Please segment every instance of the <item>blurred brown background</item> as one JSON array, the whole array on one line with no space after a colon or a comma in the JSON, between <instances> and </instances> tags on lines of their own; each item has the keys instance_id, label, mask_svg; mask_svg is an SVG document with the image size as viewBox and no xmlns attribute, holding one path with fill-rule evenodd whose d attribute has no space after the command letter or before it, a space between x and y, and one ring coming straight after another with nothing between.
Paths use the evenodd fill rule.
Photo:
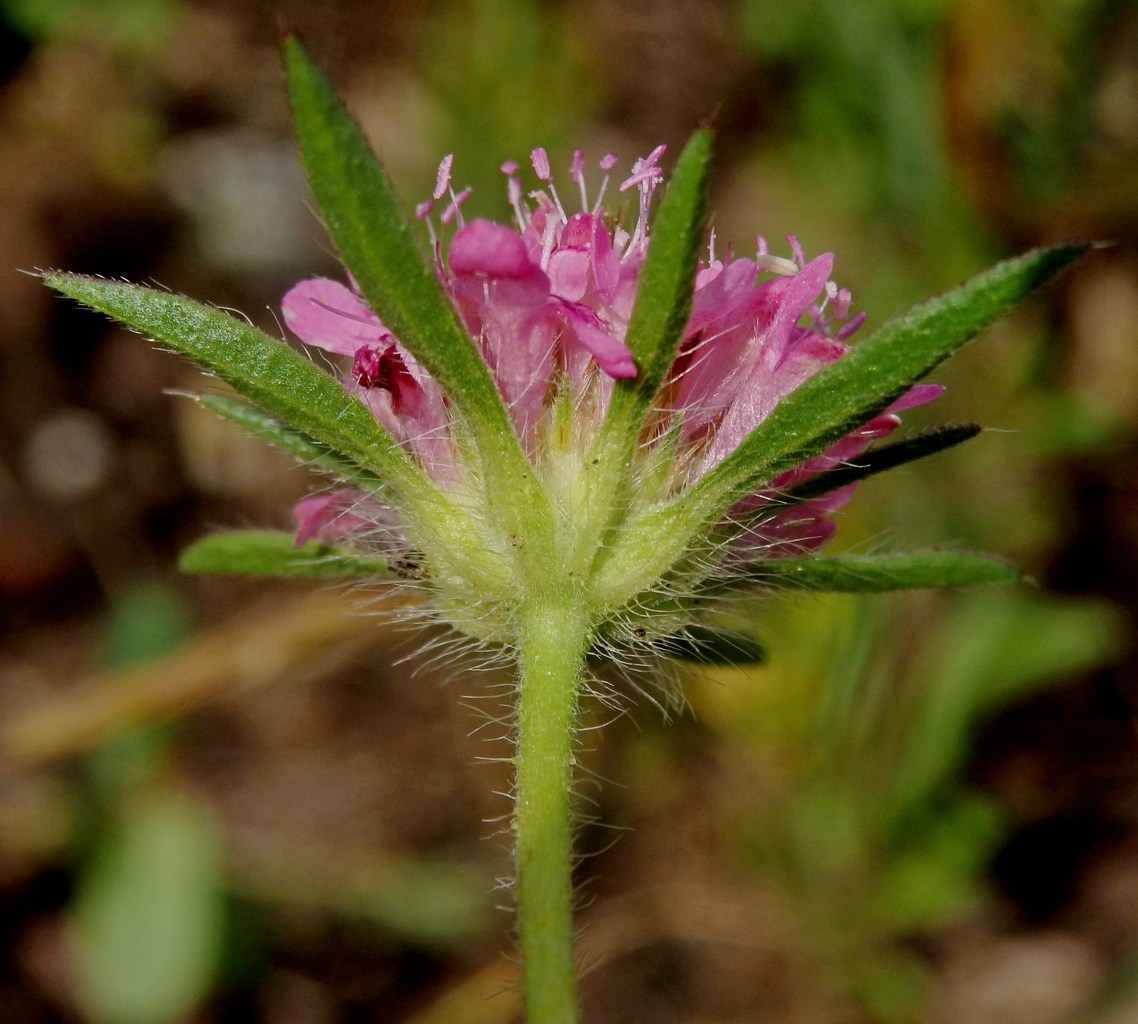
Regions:
<instances>
[{"instance_id":1,"label":"blurred brown background","mask_svg":"<svg viewBox=\"0 0 1138 1024\"><path fill-rule=\"evenodd\" d=\"M627 694L627 715L591 707L582 795L581 948L588 1022L943 1022L949 1024L1138 1023L1138 663L1130 643L1138 574L1138 7L1128 0L487 0L192 3L173 0L1 0L0 42L0 1021L16 1023L505 1024L516 1017L507 893L491 891L509 871L500 726L505 680L439 662L419 637L370 617L376 594L177 576L177 551L216 526L288 526L288 507L316 478L168 391L212 386L175 357L50 295L28 271L50 266L156 283L244 313L275 334L278 298L302 275L339 272L309 202L292 141L276 47L280 27L298 28L367 131L409 205L428 195L439 157L456 152L456 182L476 188L467 210L506 217L500 162L545 144L560 167L576 145L630 160L663 140L673 151L709 113L719 127L712 211L718 238L747 254L757 233L837 253L836 275L875 324L1007 254L1070 236L1110 242L937 373L948 393L905 425L974 419L993 429L958 450L868 483L842 515L835 549L871 550L948 544L994 551L1019 561L1039 585L978 593L756 602L739 611L771 649L767 666L685 679L686 708L667 723L649 701Z\"/></svg>"}]
</instances>

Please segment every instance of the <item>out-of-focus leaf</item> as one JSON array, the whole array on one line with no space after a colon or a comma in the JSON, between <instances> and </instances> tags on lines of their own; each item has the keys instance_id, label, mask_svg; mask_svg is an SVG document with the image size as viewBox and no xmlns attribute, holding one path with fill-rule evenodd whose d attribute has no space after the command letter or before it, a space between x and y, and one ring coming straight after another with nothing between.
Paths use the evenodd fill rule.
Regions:
<instances>
[{"instance_id":1,"label":"out-of-focus leaf","mask_svg":"<svg viewBox=\"0 0 1138 1024\"><path fill-rule=\"evenodd\" d=\"M486 880L471 865L450 861L420 861L390 856L357 857L335 848L280 851L253 847L253 858L237 881L237 888L248 895L287 906L320 908L358 919L374 921L394 933L430 946L444 947L469 938L487 927L489 906L486 896Z\"/></svg>"},{"instance_id":2,"label":"out-of-focus leaf","mask_svg":"<svg viewBox=\"0 0 1138 1024\"><path fill-rule=\"evenodd\" d=\"M999 808L989 797L965 793L948 807L936 809L920 818L919 827L906 830L914 839L884 859L875 897L876 909L896 932L905 934L947 925L971 908L979 896L978 883L990 854L1005 832L1003 818Z\"/></svg>"},{"instance_id":3,"label":"out-of-focus leaf","mask_svg":"<svg viewBox=\"0 0 1138 1024\"><path fill-rule=\"evenodd\" d=\"M319 577L324 576L387 576L390 570L385 559L359 554L317 540L295 548L293 534L274 531L235 531L219 533L203 538L184 551L179 561L179 570L188 573L210 573L265 576Z\"/></svg>"},{"instance_id":4,"label":"out-of-focus leaf","mask_svg":"<svg viewBox=\"0 0 1138 1024\"><path fill-rule=\"evenodd\" d=\"M966 754L970 734L982 715L1038 688L1057 685L1070 676L1102 665L1120 649L1124 633L1112 607L1092 601L1053 601L1038 597L1007 594L972 597L964 602L931 642L918 668L924 681L923 703L906 733L902 757L896 771L895 811L901 815L955 773Z\"/></svg>"},{"instance_id":5,"label":"out-of-focus leaf","mask_svg":"<svg viewBox=\"0 0 1138 1024\"><path fill-rule=\"evenodd\" d=\"M794 558L752 563L748 567L746 580L755 586L837 592L878 592L908 589L971 585L984 583L1013 582L1020 579L1018 569L1006 562L990 557L949 552L922 553L879 556L858 556L854 555Z\"/></svg>"},{"instance_id":6,"label":"out-of-focus leaf","mask_svg":"<svg viewBox=\"0 0 1138 1024\"><path fill-rule=\"evenodd\" d=\"M224 886L221 851L205 815L196 802L175 790L154 789L126 802L117 826L110 831L80 883L72 910L80 1000L86 1015L97 1024L167 1024L187 1018L208 993L216 970L224 931Z\"/></svg>"},{"instance_id":7,"label":"out-of-focus leaf","mask_svg":"<svg viewBox=\"0 0 1138 1024\"><path fill-rule=\"evenodd\" d=\"M155 582L142 584L127 592L116 601L103 640L100 660L107 668L116 668L158 657L172 649L190 634L191 628L186 607L175 591L169 587Z\"/></svg>"},{"instance_id":8,"label":"out-of-focus leaf","mask_svg":"<svg viewBox=\"0 0 1138 1024\"><path fill-rule=\"evenodd\" d=\"M106 669L122 669L156 659L177 647L191 632L188 611L176 592L171 587L155 581L138 584L115 599L103 639L100 660ZM85 765L87 777L98 799L108 803L118 800L123 793L143 780L152 778L167 756L168 728L151 726L131 729L91 755Z\"/></svg>"},{"instance_id":9,"label":"out-of-focus leaf","mask_svg":"<svg viewBox=\"0 0 1138 1024\"><path fill-rule=\"evenodd\" d=\"M113 42L135 48L152 49L157 41L164 41L178 8L177 0L1 0L0 8L6 20L34 39L48 40L60 37L89 38L93 35L101 35Z\"/></svg>"}]
</instances>

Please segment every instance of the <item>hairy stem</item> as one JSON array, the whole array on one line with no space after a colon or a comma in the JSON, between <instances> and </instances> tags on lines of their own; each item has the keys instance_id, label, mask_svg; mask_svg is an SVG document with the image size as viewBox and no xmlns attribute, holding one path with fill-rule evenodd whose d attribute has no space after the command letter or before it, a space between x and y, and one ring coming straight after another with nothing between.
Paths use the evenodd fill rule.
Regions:
<instances>
[{"instance_id":1,"label":"hairy stem","mask_svg":"<svg viewBox=\"0 0 1138 1024\"><path fill-rule=\"evenodd\" d=\"M570 798L578 695L589 631L588 624L580 609L561 602L541 602L529 607L523 619L520 687L517 701L516 804L515 817L517 918L522 960L525 1014L528 1024L576 1024L577 997L573 955L572 896L572 828Z\"/></svg>"}]
</instances>

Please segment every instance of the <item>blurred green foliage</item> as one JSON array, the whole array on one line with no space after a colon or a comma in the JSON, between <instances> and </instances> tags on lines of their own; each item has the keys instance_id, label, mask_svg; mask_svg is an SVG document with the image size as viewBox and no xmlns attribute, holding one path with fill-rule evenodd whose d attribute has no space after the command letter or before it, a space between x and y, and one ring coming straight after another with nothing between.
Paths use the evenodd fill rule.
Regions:
<instances>
[{"instance_id":1,"label":"blurred green foliage","mask_svg":"<svg viewBox=\"0 0 1138 1024\"><path fill-rule=\"evenodd\" d=\"M1100 667L1118 653L1125 633L1109 605L994 592L884 599L829 597L755 608L754 613L769 637L770 661L764 668L695 683L692 702L730 754L758 772L754 790L727 798L735 813L728 833L737 832L754 868L778 883L803 921L806 946L843 982L875 1020L900 1021L918 1018L926 989L921 963L900 943L903 937L952 924L977 905L988 861L1009 827L996 800L966 785L960 778L973 740L986 719L1011 702Z\"/></svg>"},{"instance_id":2,"label":"blurred green foliage","mask_svg":"<svg viewBox=\"0 0 1138 1024\"><path fill-rule=\"evenodd\" d=\"M171 774L168 765L168 728L138 727L89 758L88 769L98 810L98 829L84 862L69 911L75 947L79 1002L94 1024L169 1024L185 1019L211 992L225 937L226 897L224 855L207 807ZM157 582L144 582L128 590L116 602L104 631L100 661L107 669L142 664L172 650L191 631L187 611L176 592Z\"/></svg>"},{"instance_id":3,"label":"blurred green foliage","mask_svg":"<svg viewBox=\"0 0 1138 1024\"><path fill-rule=\"evenodd\" d=\"M100 1024L165 1024L183 1020L210 992L220 956L225 927L224 856L205 809L195 798L160 784L149 791L137 791L120 803L94 856L85 871L71 911L76 942L81 1001L91 1020Z\"/></svg>"},{"instance_id":4,"label":"blurred green foliage","mask_svg":"<svg viewBox=\"0 0 1138 1024\"><path fill-rule=\"evenodd\" d=\"M171 27L171 18L181 6L179 0L1 0L0 11L7 22L37 42L60 38L74 38L97 34L126 49L148 51L163 43Z\"/></svg>"},{"instance_id":5,"label":"blurred green foliage","mask_svg":"<svg viewBox=\"0 0 1138 1024\"><path fill-rule=\"evenodd\" d=\"M423 31L422 73L425 81L441 101L447 116L439 153L455 152L455 189L471 185L474 191L464 211L502 219L509 215L504 178L497 168L509 158L526 165L530 151L538 145L547 147L555 161L567 164L577 130L595 102L596 93L582 50L587 45L570 10L555 11L535 0L458 0L441 6L437 18L428 22Z\"/></svg>"},{"instance_id":6,"label":"blurred green foliage","mask_svg":"<svg viewBox=\"0 0 1138 1024\"><path fill-rule=\"evenodd\" d=\"M866 213L885 212L899 219L916 216L928 230L951 199L942 124L937 116L938 88L938 33L946 7L944 0L800 0L788 3L777 0L748 0L742 5L745 35L763 60L789 65L796 76L795 130L808 144L822 146L846 170L857 169L847 182L846 200L857 199L859 186Z\"/></svg>"}]
</instances>

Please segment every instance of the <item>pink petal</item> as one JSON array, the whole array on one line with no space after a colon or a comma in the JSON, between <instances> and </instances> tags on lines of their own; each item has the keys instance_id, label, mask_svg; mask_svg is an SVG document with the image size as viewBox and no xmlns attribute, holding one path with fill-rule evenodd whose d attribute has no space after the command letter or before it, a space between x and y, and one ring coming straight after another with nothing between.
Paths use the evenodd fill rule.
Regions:
<instances>
[{"instance_id":1,"label":"pink petal","mask_svg":"<svg viewBox=\"0 0 1138 1024\"><path fill-rule=\"evenodd\" d=\"M698 292L702 290L719 276L722 272L724 268L722 261L716 260L709 266L698 271L695 278L694 291Z\"/></svg>"},{"instance_id":2,"label":"pink petal","mask_svg":"<svg viewBox=\"0 0 1138 1024\"><path fill-rule=\"evenodd\" d=\"M889 413L897 413L932 401L941 395L945 390L944 386L932 384L918 384L913 386L884 410Z\"/></svg>"},{"instance_id":3,"label":"pink petal","mask_svg":"<svg viewBox=\"0 0 1138 1024\"><path fill-rule=\"evenodd\" d=\"M606 303L612 301L619 280L620 270L608 233L604 226L602 217L598 216L593 219L592 266L595 287L599 298Z\"/></svg>"},{"instance_id":4,"label":"pink petal","mask_svg":"<svg viewBox=\"0 0 1138 1024\"><path fill-rule=\"evenodd\" d=\"M799 341L781 365L772 371L766 364L765 358L756 361L751 370L749 378L724 416L701 465L704 472L730 454L754 428L764 421L781 399L794 390L821 368L844 354L849 348L836 340L817 335L812 335Z\"/></svg>"},{"instance_id":5,"label":"pink petal","mask_svg":"<svg viewBox=\"0 0 1138 1024\"><path fill-rule=\"evenodd\" d=\"M523 278L529 276L535 268L529 259L525 243L515 230L478 217L456 233L450 245L448 256L448 265L451 273L461 275L476 275L488 278Z\"/></svg>"},{"instance_id":6,"label":"pink petal","mask_svg":"<svg viewBox=\"0 0 1138 1024\"><path fill-rule=\"evenodd\" d=\"M559 302L559 307L565 322L572 330L577 340L593 357L601 369L611 377L630 378L637 376L637 368L631 352L625 344L604 330L599 320L590 308L579 303Z\"/></svg>"},{"instance_id":7,"label":"pink petal","mask_svg":"<svg viewBox=\"0 0 1138 1024\"><path fill-rule=\"evenodd\" d=\"M574 302L581 300L588 287L591 262L590 254L587 250L578 248L560 248L550 256L548 270L552 295Z\"/></svg>"},{"instance_id":8,"label":"pink petal","mask_svg":"<svg viewBox=\"0 0 1138 1024\"><path fill-rule=\"evenodd\" d=\"M365 345L376 345L389 333L382 323L362 301L346 287L338 282L323 278L314 278L297 284L282 298L282 309L286 325L304 342L337 354L353 356L358 348Z\"/></svg>"},{"instance_id":9,"label":"pink petal","mask_svg":"<svg viewBox=\"0 0 1138 1024\"><path fill-rule=\"evenodd\" d=\"M594 225L594 220L601 220L584 211L571 216L563 228L558 243L560 247L570 247L582 249L588 249L593 245L595 232Z\"/></svg>"},{"instance_id":10,"label":"pink petal","mask_svg":"<svg viewBox=\"0 0 1138 1024\"><path fill-rule=\"evenodd\" d=\"M788 283L783 301L771 325L764 347L763 356L768 365L776 364L785 356L798 321L823 288L830 275L833 264L833 254L825 253L806 264L797 275L785 279Z\"/></svg>"},{"instance_id":11,"label":"pink petal","mask_svg":"<svg viewBox=\"0 0 1138 1024\"><path fill-rule=\"evenodd\" d=\"M352 512L367 495L355 488L345 488L323 494L306 497L297 502L292 511L293 518L298 527L293 546L300 547L314 539L328 541L368 530L372 525L370 521Z\"/></svg>"},{"instance_id":12,"label":"pink petal","mask_svg":"<svg viewBox=\"0 0 1138 1024\"><path fill-rule=\"evenodd\" d=\"M527 444L538 417L552 372L558 320L549 305L550 283L545 273L529 259L526 241L513 230L479 218L456 233L449 252L450 286L469 331L479 342L518 431Z\"/></svg>"}]
</instances>

